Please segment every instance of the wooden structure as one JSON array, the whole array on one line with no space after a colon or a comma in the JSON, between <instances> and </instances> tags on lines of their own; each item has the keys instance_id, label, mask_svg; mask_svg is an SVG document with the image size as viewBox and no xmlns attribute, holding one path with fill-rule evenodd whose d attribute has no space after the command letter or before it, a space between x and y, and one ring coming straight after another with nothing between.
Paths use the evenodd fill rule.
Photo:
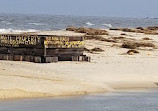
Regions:
<instances>
[{"instance_id":1,"label":"wooden structure","mask_svg":"<svg viewBox=\"0 0 158 111\"><path fill-rule=\"evenodd\" d=\"M85 55L83 55L84 47L84 35L82 34L65 31L43 31L39 32L35 32L19 33L12 32L5 34L0 34L0 60L7 60L22 61L26 61L38 63L48 63L60 61L90 61L90 57L88 57Z\"/></svg>"}]
</instances>

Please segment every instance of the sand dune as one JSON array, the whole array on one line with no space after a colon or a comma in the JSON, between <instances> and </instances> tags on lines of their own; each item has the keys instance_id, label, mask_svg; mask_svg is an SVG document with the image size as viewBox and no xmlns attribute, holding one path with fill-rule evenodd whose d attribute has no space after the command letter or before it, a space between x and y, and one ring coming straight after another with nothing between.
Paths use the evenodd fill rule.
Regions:
<instances>
[{"instance_id":1,"label":"sand dune","mask_svg":"<svg viewBox=\"0 0 158 111\"><path fill-rule=\"evenodd\" d=\"M26 62L4 61L0 60L0 99L24 98L33 97L44 97L63 96L67 96L85 94L101 92L114 91L125 89L148 88L158 88L158 70L157 66L158 66L158 49L146 49L148 48L142 49L143 48L138 49L140 53L138 54L129 55L125 54L129 49L122 48L118 47L121 43L116 43L100 41L96 40L86 40L86 48L92 49L90 48L98 47L104 50L103 52L85 53L93 58L92 59L91 63L83 62L63 62L44 64L39 64ZM124 32L126 38L133 38L139 40L145 37L149 37L152 38L152 42L157 43L158 41L157 35L148 35L128 32ZM123 32L119 31L112 31L108 30L109 35L102 36L106 38L113 37L118 37Z\"/></svg>"}]
</instances>

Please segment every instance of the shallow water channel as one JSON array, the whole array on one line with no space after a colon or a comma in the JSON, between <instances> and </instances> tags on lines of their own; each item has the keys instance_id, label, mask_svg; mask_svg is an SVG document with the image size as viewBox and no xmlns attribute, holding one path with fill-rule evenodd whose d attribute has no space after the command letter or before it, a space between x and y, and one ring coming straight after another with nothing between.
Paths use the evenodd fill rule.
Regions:
<instances>
[{"instance_id":1,"label":"shallow water channel","mask_svg":"<svg viewBox=\"0 0 158 111\"><path fill-rule=\"evenodd\" d=\"M125 92L121 91L112 93L101 94L95 95L89 95L73 97L50 98L34 99L29 99L5 101L1 101L0 104L0 111L158 111L158 90L151 90L153 91L141 92Z\"/></svg>"}]
</instances>

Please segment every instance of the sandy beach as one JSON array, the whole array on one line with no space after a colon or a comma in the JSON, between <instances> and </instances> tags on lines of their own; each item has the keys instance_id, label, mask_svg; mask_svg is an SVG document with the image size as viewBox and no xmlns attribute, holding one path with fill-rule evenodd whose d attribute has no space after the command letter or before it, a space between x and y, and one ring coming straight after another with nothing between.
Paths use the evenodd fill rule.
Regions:
<instances>
[{"instance_id":1,"label":"sandy beach","mask_svg":"<svg viewBox=\"0 0 158 111\"><path fill-rule=\"evenodd\" d=\"M85 51L85 54L91 57L91 62L63 62L43 64L39 64L27 62L7 61L0 60L0 99L10 99L38 97L68 96L84 94L105 92L121 90L132 89L141 89L158 88L158 52L157 45L158 47L158 35L154 35L134 32L123 32L119 30L105 30L109 33L100 37L115 40L117 36L122 38L118 39L117 38L117 42L108 42L97 40L85 40L85 47L88 49L99 48L104 51L98 52L91 52ZM140 47L136 49L140 53L136 54L132 52L128 55L129 48L121 48L122 41L126 41L131 42L135 41L142 42L148 42L153 43L156 47ZM144 38L149 38L149 40L142 39Z\"/></svg>"}]
</instances>

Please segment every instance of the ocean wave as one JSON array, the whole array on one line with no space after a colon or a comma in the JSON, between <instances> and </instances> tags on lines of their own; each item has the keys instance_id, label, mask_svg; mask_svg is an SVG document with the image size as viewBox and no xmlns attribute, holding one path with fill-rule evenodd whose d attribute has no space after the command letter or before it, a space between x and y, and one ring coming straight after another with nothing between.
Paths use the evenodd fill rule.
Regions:
<instances>
[{"instance_id":1,"label":"ocean wave","mask_svg":"<svg viewBox=\"0 0 158 111\"><path fill-rule=\"evenodd\" d=\"M0 22L5 23L8 21L1 20Z\"/></svg>"},{"instance_id":2,"label":"ocean wave","mask_svg":"<svg viewBox=\"0 0 158 111\"><path fill-rule=\"evenodd\" d=\"M32 25L41 26L46 24L40 23L29 23L27 24Z\"/></svg>"},{"instance_id":3,"label":"ocean wave","mask_svg":"<svg viewBox=\"0 0 158 111\"><path fill-rule=\"evenodd\" d=\"M0 33L4 33L15 32L36 32L40 30L32 29L20 30L8 29L0 29Z\"/></svg>"},{"instance_id":4,"label":"ocean wave","mask_svg":"<svg viewBox=\"0 0 158 111\"><path fill-rule=\"evenodd\" d=\"M111 28L113 26L110 24L101 24L104 26Z\"/></svg>"},{"instance_id":5,"label":"ocean wave","mask_svg":"<svg viewBox=\"0 0 158 111\"><path fill-rule=\"evenodd\" d=\"M89 22L85 23L89 26L96 25Z\"/></svg>"},{"instance_id":6,"label":"ocean wave","mask_svg":"<svg viewBox=\"0 0 158 111\"><path fill-rule=\"evenodd\" d=\"M152 17L149 19L158 19L157 17Z\"/></svg>"},{"instance_id":7,"label":"ocean wave","mask_svg":"<svg viewBox=\"0 0 158 111\"><path fill-rule=\"evenodd\" d=\"M4 20L0 21L0 22L4 23L8 25L13 24L11 22L5 21Z\"/></svg>"}]
</instances>

